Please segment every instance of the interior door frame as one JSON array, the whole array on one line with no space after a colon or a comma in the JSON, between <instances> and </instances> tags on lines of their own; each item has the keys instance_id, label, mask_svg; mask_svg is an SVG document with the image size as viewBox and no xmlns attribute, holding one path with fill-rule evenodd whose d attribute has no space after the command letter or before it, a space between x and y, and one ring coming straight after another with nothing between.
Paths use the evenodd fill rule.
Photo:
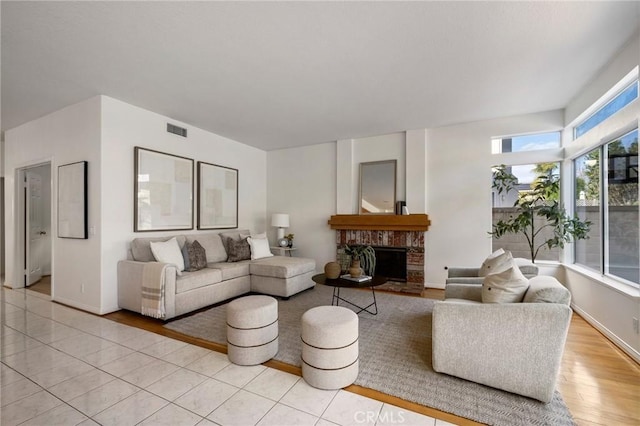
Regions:
<instances>
[{"instance_id":1,"label":"interior door frame","mask_svg":"<svg viewBox=\"0 0 640 426\"><path fill-rule=\"evenodd\" d=\"M26 211L25 188L26 172L31 169L46 165L50 165L50 171L49 184L47 189L52 195L54 186L53 160L47 160L31 164L25 165L15 169L15 183L14 196L15 208L14 221L15 231L14 235L15 243L14 271L12 283L12 288L26 288L27 274L26 266L27 262L26 243L27 234L26 223ZM52 276L51 283L51 297L53 300L54 290L54 279L53 275L54 267L54 252L53 235L48 242L51 246L50 255ZM54 197L51 195L49 208L51 212L51 228L55 220L54 201Z\"/></svg>"},{"instance_id":2,"label":"interior door frame","mask_svg":"<svg viewBox=\"0 0 640 426\"><path fill-rule=\"evenodd\" d=\"M47 191L43 184L46 177L39 173L31 172L32 169L26 169L25 195L25 204L26 208L24 217L25 221L25 241L26 245L25 256L25 276L26 274L25 286L30 286L36 283L42 279L44 270L43 266L48 262L45 258L45 253L42 249L45 245L42 240L51 237L43 237L43 229L51 228L51 223L46 224L43 220L43 212L46 208L43 202L44 197ZM34 199L34 194L31 179L35 179L39 180L38 199L36 210L41 209L39 216L38 242L34 242L34 224L33 219L34 207L33 203ZM34 252L36 244L40 246L40 253ZM33 270L34 264L38 270ZM49 171L52 166L48 165Z\"/></svg>"}]
</instances>

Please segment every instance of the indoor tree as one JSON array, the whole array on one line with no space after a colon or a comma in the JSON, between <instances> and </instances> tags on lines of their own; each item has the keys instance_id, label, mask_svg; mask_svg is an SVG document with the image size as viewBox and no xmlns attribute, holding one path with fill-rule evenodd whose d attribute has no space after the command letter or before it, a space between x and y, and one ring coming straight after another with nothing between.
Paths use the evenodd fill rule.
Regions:
<instances>
[{"instance_id":1,"label":"indoor tree","mask_svg":"<svg viewBox=\"0 0 640 426\"><path fill-rule=\"evenodd\" d=\"M550 249L556 247L563 248L565 243L581 239L587 239L591 223L587 221L582 221L576 216L570 217L559 201L560 187L559 176L556 171L557 167L555 163L544 163L536 167L535 171L538 175L531 185L530 191L520 191L514 205L515 213L506 220L500 220L493 225L493 229L489 234L498 239L507 234L520 233L524 235L529 248L532 262L534 262L541 248L546 246ZM498 194L506 194L518 185L518 179L509 171L505 165L494 167L492 188L496 190ZM541 233L547 229L552 230L552 236L546 239ZM537 217L543 221L536 221Z\"/></svg>"}]
</instances>

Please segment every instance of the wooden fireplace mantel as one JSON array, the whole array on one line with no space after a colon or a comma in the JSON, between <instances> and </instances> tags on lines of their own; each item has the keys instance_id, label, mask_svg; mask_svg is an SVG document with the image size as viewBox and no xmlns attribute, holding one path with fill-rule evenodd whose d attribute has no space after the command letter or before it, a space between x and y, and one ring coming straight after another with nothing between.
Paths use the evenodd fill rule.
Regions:
<instances>
[{"instance_id":1,"label":"wooden fireplace mantel","mask_svg":"<svg viewBox=\"0 0 640 426\"><path fill-rule=\"evenodd\" d=\"M329 219L328 223L332 229L341 230L381 230L404 231L427 231L430 225L430 221L427 214L412 214L408 215L334 215Z\"/></svg>"}]
</instances>

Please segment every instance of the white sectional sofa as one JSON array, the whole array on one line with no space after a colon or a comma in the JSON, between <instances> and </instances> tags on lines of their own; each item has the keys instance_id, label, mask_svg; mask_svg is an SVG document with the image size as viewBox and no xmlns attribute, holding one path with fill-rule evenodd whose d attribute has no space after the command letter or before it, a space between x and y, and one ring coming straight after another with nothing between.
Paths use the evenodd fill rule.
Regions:
<instances>
[{"instance_id":1,"label":"white sectional sofa","mask_svg":"<svg viewBox=\"0 0 640 426\"><path fill-rule=\"evenodd\" d=\"M227 250L224 243L228 237L240 241L240 234L249 234L249 230L237 230L229 232L177 235L155 238L137 238L131 241L127 259L118 262L118 301L120 308L141 313L143 277L147 263L156 262L149 244L153 241L166 241L175 236L181 249L187 241L192 242L196 240L205 248L206 253L207 267L198 271L178 273L176 265L166 264L163 272L164 286L165 315L162 319L167 320L193 311L246 293L253 292L287 298L315 285L311 278L315 273L316 264L314 259L294 257L273 256L261 259L227 262Z\"/></svg>"}]
</instances>

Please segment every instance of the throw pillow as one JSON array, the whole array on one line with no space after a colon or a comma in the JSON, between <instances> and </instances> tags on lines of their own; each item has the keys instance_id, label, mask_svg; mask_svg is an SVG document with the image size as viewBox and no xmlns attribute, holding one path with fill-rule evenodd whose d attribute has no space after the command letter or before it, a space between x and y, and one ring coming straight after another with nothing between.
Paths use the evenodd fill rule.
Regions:
<instances>
[{"instance_id":1,"label":"throw pillow","mask_svg":"<svg viewBox=\"0 0 640 426\"><path fill-rule=\"evenodd\" d=\"M188 254L190 267L187 271L191 272L203 269L207 266L206 251L196 239L193 243L187 243L188 247Z\"/></svg>"},{"instance_id":2,"label":"throw pillow","mask_svg":"<svg viewBox=\"0 0 640 426\"><path fill-rule=\"evenodd\" d=\"M482 291L482 303L517 303L522 302L529 285L529 281L521 272L513 260L502 266L502 269L498 272L487 275L483 280Z\"/></svg>"},{"instance_id":3,"label":"throw pillow","mask_svg":"<svg viewBox=\"0 0 640 426\"><path fill-rule=\"evenodd\" d=\"M182 248L181 251L183 258L185 270L189 271L190 267L188 250L188 245L191 243L186 242L185 243Z\"/></svg>"},{"instance_id":4,"label":"throw pillow","mask_svg":"<svg viewBox=\"0 0 640 426\"><path fill-rule=\"evenodd\" d=\"M237 241L231 238L227 238L228 257L227 262L235 262L243 260L247 260L251 259L251 253L250 246L246 238L239 241Z\"/></svg>"},{"instance_id":5,"label":"throw pillow","mask_svg":"<svg viewBox=\"0 0 640 426\"><path fill-rule=\"evenodd\" d=\"M164 242L150 242L151 250L155 259L159 262L167 263L175 265L178 271L179 272L184 271L184 259L177 241L175 237L174 237Z\"/></svg>"},{"instance_id":6,"label":"throw pillow","mask_svg":"<svg viewBox=\"0 0 640 426\"><path fill-rule=\"evenodd\" d=\"M478 276L483 277L494 272L498 270L502 264L509 262L512 258L511 252L507 251L506 252L501 248L490 255L483 263L479 271Z\"/></svg>"},{"instance_id":7,"label":"throw pillow","mask_svg":"<svg viewBox=\"0 0 640 426\"><path fill-rule=\"evenodd\" d=\"M270 250L268 240L265 238L260 238L248 237L247 240L250 246L251 252L251 259L254 260L263 258L272 257L273 255Z\"/></svg>"}]
</instances>

